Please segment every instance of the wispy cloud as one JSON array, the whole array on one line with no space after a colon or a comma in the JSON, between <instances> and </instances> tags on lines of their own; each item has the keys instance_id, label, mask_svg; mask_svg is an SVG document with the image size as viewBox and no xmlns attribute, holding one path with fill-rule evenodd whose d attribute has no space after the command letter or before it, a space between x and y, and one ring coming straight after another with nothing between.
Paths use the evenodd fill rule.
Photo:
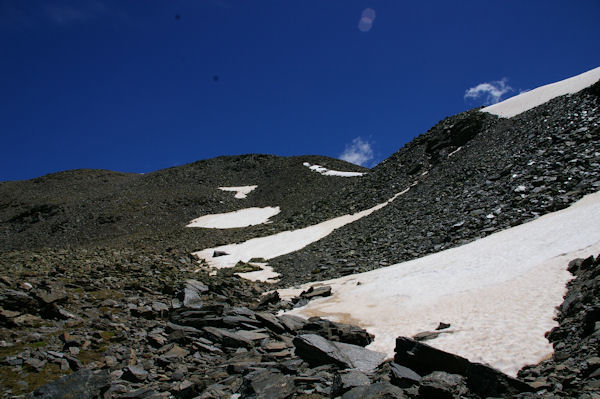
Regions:
<instances>
[{"instance_id":1,"label":"wispy cloud","mask_svg":"<svg viewBox=\"0 0 600 399\"><path fill-rule=\"evenodd\" d=\"M495 104L500 101L502 96L515 90L507 84L507 78L501 79L503 80L481 83L474 87L467 89L464 95L464 99L476 100L480 100L482 99L485 105Z\"/></svg>"},{"instance_id":2,"label":"wispy cloud","mask_svg":"<svg viewBox=\"0 0 600 399\"><path fill-rule=\"evenodd\" d=\"M374 156L374 152L369 142L364 140L360 137L355 137L350 144L346 145L346 147L342 154L340 154L339 158L345 161L355 164L364 166L369 161L373 160Z\"/></svg>"}]
</instances>

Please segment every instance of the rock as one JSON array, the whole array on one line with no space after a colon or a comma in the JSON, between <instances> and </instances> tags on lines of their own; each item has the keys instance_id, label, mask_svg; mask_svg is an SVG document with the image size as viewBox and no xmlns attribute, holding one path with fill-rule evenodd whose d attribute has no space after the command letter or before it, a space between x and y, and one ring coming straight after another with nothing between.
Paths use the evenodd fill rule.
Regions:
<instances>
[{"instance_id":1,"label":"rock","mask_svg":"<svg viewBox=\"0 0 600 399\"><path fill-rule=\"evenodd\" d=\"M408 398L401 389L387 382L380 382L370 385L356 387L342 395L342 399L401 399Z\"/></svg>"},{"instance_id":2,"label":"rock","mask_svg":"<svg viewBox=\"0 0 600 399\"><path fill-rule=\"evenodd\" d=\"M226 330L213 327L204 327L203 330L207 332L226 347L244 347L249 348L253 346L252 341L237 333Z\"/></svg>"},{"instance_id":3,"label":"rock","mask_svg":"<svg viewBox=\"0 0 600 399\"><path fill-rule=\"evenodd\" d=\"M217 257L230 255L226 252L224 251L220 251L216 250L213 253L213 257Z\"/></svg>"},{"instance_id":4,"label":"rock","mask_svg":"<svg viewBox=\"0 0 600 399\"><path fill-rule=\"evenodd\" d=\"M162 357L168 359L181 359L188 355L190 352L187 350L179 346L174 344L171 348L169 348L166 352L162 354Z\"/></svg>"},{"instance_id":5,"label":"rock","mask_svg":"<svg viewBox=\"0 0 600 399\"><path fill-rule=\"evenodd\" d=\"M57 302L63 302L68 298L63 288L53 287L49 291L41 290L36 290L35 295L42 304L48 305Z\"/></svg>"},{"instance_id":6,"label":"rock","mask_svg":"<svg viewBox=\"0 0 600 399\"><path fill-rule=\"evenodd\" d=\"M294 333L299 330L303 329L307 322L307 320L297 316L285 314L278 317L279 321L285 328L288 332Z\"/></svg>"},{"instance_id":7,"label":"rock","mask_svg":"<svg viewBox=\"0 0 600 399\"><path fill-rule=\"evenodd\" d=\"M68 398L91 399L101 396L103 392L107 390L110 386L110 379L108 370L93 371L86 369L82 369L78 371L42 386L31 393L28 397L30 399L64 399Z\"/></svg>"},{"instance_id":8,"label":"rock","mask_svg":"<svg viewBox=\"0 0 600 399\"><path fill-rule=\"evenodd\" d=\"M278 291L273 291L271 292L266 294L262 296L261 297L257 306L258 309L262 309L266 307L268 306L266 305L278 303L281 299L279 295Z\"/></svg>"},{"instance_id":9,"label":"rock","mask_svg":"<svg viewBox=\"0 0 600 399\"><path fill-rule=\"evenodd\" d=\"M208 287L200 282L192 279L188 279L185 283L183 295L183 306L188 308L195 309L201 309L203 304L200 294L208 291Z\"/></svg>"},{"instance_id":10,"label":"rock","mask_svg":"<svg viewBox=\"0 0 600 399\"><path fill-rule=\"evenodd\" d=\"M428 332L423 332L415 334L412 338L413 339L420 342L430 340L432 340L438 337L438 336L442 333L438 332L426 331Z\"/></svg>"},{"instance_id":11,"label":"rock","mask_svg":"<svg viewBox=\"0 0 600 399\"><path fill-rule=\"evenodd\" d=\"M249 340L254 341L260 341L270 337L269 336L264 328L260 330L241 330L237 331L237 334Z\"/></svg>"},{"instance_id":12,"label":"rock","mask_svg":"<svg viewBox=\"0 0 600 399\"><path fill-rule=\"evenodd\" d=\"M339 373L334 376L333 383L331 389L331 396L336 397L341 395L353 388L360 386L367 386L371 384L370 379L363 373L357 370L351 370L344 373Z\"/></svg>"},{"instance_id":13,"label":"rock","mask_svg":"<svg viewBox=\"0 0 600 399\"><path fill-rule=\"evenodd\" d=\"M422 377L418 374L412 370L406 367L400 365L396 363L392 362L390 365L391 369L390 379L391 383L402 388L407 388L411 386L415 385L419 383Z\"/></svg>"},{"instance_id":14,"label":"rock","mask_svg":"<svg viewBox=\"0 0 600 399\"><path fill-rule=\"evenodd\" d=\"M256 315L257 320L261 321L265 326L273 331L280 333L285 331L285 328L273 314L265 312L257 312Z\"/></svg>"},{"instance_id":15,"label":"rock","mask_svg":"<svg viewBox=\"0 0 600 399\"><path fill-rule=\"evenodd\" d=\"M436 328L436 330L443 330L448 328L452 325L449 323L440 322Z\"/></svg>"},{"instance_id":16,"label":"rock","mask_svg":"<svg viewBox=\"0 0 600 399\"><path fill-rule=\"evenodd\" d=\"M344 368L355 368L364 372L371 372L381 364L385 359L385 354L379 352L371 351L360 346L330 341L316 334L303 334L295 337L293 343L296 349L295 354L310 364L318 365L325 364L335 364Z\"/></svg>"},{"instance_id":17,"label":"rock","mask_svg":"<svg viewBox=\"0 0 600 399\"><path fill-rule=\"evenodd\" d=\"M125 368L124 373L122 378L129 381L133 382L137 382L144 381L148 376L148 372L140 366L130 365Z\"/></svg>"},{"instance_id":18,"label":"rock","mask_svg":"<svg viewBox=\"0 0 600 399\"><path fill-rule=\"evenodd\" d=\"M420 382L419 391L419 395L424 398L437 399L453 399L459 397L464 397L468 392L464 379L461 375L451 374L445 372L437 371L422 378Z\"/></svg>"},{"instance_id":19,"label":"rock","mask_svg":"<svg viewBox=\"0 0 600 399\"><path fill-rule=\"evenodd\" d=\"M524 382L506 375L490 367L476 363L471 363L467 359L440 350L406 337L397 337L394 360L397 364L407 367L422 375L426 375L436 371L443 371L447 373L456 374L466 377L468 388L481 396L492 396L510 394L531 391L531 387Z\"/></svg>"},{"instance_id":20,"label":"rock","mask_svg":"<svg viewBox=\"0 0 600 399\"><path fill-rule=\"evenodd\" d=\"M288 376L285 376L278 372L269 370L251 372L244 377L244 385L242 389L244 393L244 397L254 397L257 399L281 399L288 398L294 391L294 383L292 378ZM253 394L255 396L249 396Z\"/></svg>"},{"instance_id":21,"label":"rock","mask_svg":"<svg viewBox=\"0 0 600 399\"><path fill-rule=\"evenodd\" d=\"M300 295L300 297L308 299L313 299L311 298L322 296L322 297L326 297L331 295L332 290L330 286L321 286L317 287L311 286L307 291L303 291Z\"/></svg>"}]
</instances>

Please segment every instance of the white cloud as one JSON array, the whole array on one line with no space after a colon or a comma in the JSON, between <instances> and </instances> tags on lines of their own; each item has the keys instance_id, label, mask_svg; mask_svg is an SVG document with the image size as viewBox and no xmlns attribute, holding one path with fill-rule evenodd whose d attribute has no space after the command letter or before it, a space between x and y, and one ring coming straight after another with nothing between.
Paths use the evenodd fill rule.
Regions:
<instances>
[{"instance_id":1,"label":"white cloud","mask_svg":"<svg viewBox=\"0 0 600 399\"><path fill-rule=\"evenodd\" d=\"M507 79L503 78L502 80L482 83L465 91L464 98L476 100L483 99L485 105L494 104L500 101L501 97L505 94L515 90L507 84Z\"/></svg>"},{"instance_id":2,"label":"white cloud","mask_svg":"<svg viewBox=\"0 0 600 399\"><path fill-rule=\"evenodd\" d=\"M374 158L374 152L369 142L364 140L361 137L357 137L352 140L351 144L347 145L345 149L339 158L345 161L355 164L363 166Z\"/></svg>"}]
</instances>

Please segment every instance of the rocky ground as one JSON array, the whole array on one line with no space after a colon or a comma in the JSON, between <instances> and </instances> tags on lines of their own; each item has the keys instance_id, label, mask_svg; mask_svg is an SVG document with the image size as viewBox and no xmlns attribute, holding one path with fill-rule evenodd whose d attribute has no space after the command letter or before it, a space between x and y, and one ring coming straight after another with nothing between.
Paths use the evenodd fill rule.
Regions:
<instances>
[{"instance_id":1,"label":"rocky ground","mask_svg":"<svg viewBox=\"0 0 600 399\"><path fill-rule=\"evenodd\" d=\"M571 282L557 319L561 325L547 334L555 349L553 358L523 369L516 380L487 367L435 349L417 340L398 337L395 359L386 360L384 355L362 348L374 338L359 327L314 318L307 320L292 316L277 316L278 311L292 307L293 303L280 300L276 294L265 294L267 286L240 279L227 269L216 276L190 272L194 265L185 253L154 254L146 251L99 249L46 250L25 253L13 252L3 256L0 281L0 372L3 397L57 398L67 394L80 398L226 398L230 397L253 398L439 398L518 397L527 398L600 397L600 367L598 339L600 332L600 257L574 260L567 267L578 277ZM304 293L294 303L332 293L326 288Z\"/></svg>"}]
</instances>

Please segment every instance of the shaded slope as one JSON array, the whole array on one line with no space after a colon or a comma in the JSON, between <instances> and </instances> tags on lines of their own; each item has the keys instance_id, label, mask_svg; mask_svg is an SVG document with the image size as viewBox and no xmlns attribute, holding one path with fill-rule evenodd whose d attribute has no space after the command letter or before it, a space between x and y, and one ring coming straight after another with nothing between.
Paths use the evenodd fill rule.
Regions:
<instances>
[{"instance_id":1,"label":"shaded slope","mask_svg":"<svg viewBox=\"0 0 600 399\"><path fill-rule=\"evenodd\" d=\"M92 170L77 170L58 173L31 180L0 183L0 249L79 245L104 240L121 242L171 234L184 234L200 245L208 231L180 232L192 219L206 214L231 211L252 206L280 206L282 210L267 231L294 227L320 220L336 210L328 208L313 208L313 203L321 198L326 198L347 184L350 179L323 176L310 170L301 164L306 161L344 170L365 171L364 168L341 161L319 156L292 157L286 158L268 155L246 155L234 157L220 157L142 175ZM217 190L218 186L235 186L255 184L259 187L243 200L235 199L232 193ZM267 227L263 226L241 235L245 237L254 236ZM233 239L241 232L221 233L225 241L230 233Z\"/></svg>"}]
</instances>

